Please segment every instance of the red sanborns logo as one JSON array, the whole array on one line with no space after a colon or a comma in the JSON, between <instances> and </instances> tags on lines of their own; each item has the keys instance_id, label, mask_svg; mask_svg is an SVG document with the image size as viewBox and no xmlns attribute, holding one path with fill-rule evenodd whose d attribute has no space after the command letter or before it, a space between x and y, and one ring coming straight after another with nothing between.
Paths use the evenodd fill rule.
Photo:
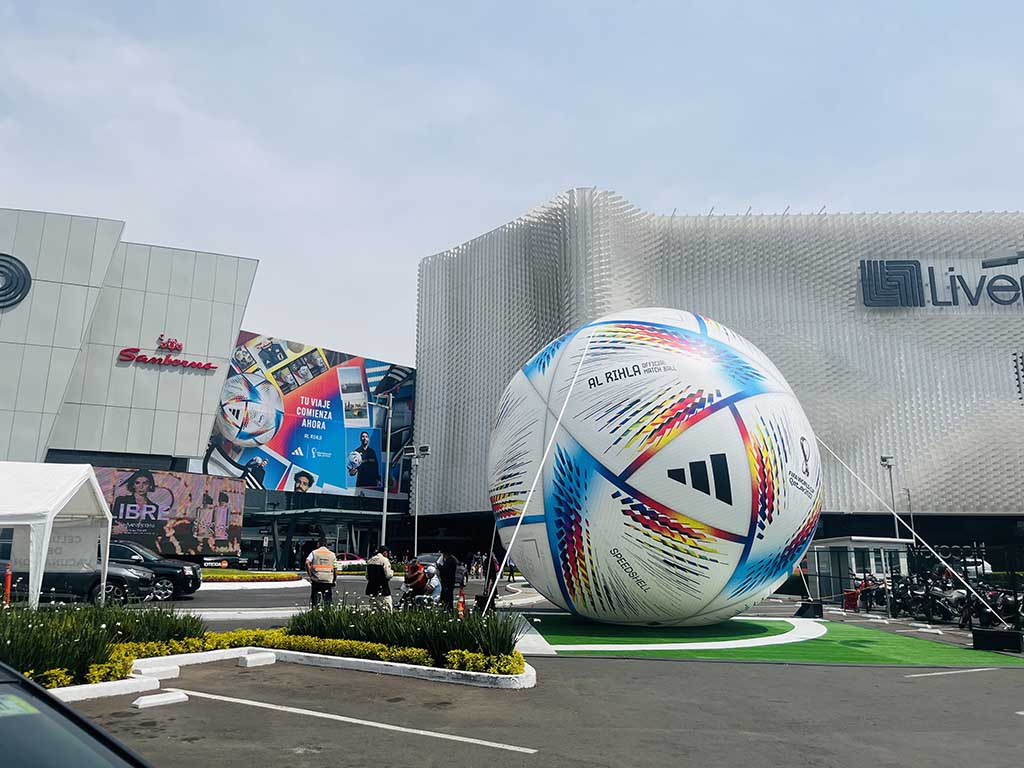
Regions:
<instances>
[{"instance_id":1,"label":"red sanborns logo","mask_svg":"<svg viewBox=\"0 0 1024 768\"><path fill-rule=\"evenodd\" d=\"M169 352L180 352L183 348L183 344L175 339L166 339L162 333L158 339L157 349L169 351L163 357L141 354L141 349L131 347L121 349L117 357L118 362L159 365L191 368L205 370L214 370L219 366L207 361L196 361L173 358Z\"/></svg>"},{"instance_id":2,"label":"red sanborns logo","mask_svg":"<svg viewBox=\"0 0 1024 768\"><path fill-rule=\"evenodd\" d=\"M175 339L166 339L162 333L158 338L157 348L174 352L175 351L182 351L183 347L182 343Z\"/></svg>"}]
</instances>

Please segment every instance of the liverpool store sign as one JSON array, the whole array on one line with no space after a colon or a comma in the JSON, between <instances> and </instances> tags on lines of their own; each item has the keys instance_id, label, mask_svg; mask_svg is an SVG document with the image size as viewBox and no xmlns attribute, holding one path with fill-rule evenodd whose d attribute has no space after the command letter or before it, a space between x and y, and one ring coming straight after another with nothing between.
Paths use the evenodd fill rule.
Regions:
<instances>
[{"instance_id":1,"label":"liverpool store sign","mask_svg":"<svg viewBox=\"0 0 1024 768\"><path fill-rule=\"evenodd\" d=\"M172 356L173 352L181 352L183 348L182 343L172 338L166 339L162 333L158 339L156 355L143 354L140 348L130 347L121 349L118 354L117 362L124 363L134 363L140 365L150 365L179 367L203 370L215 370L218 366L208 361L200 361L180 359Z\"/></svg>"},{"instance_id":2,"label":"liverpool store sign","mask_svg":"<svg viewBox=\"0 0 1024 768\"><path fill-rule=\"evenodd\" d=\"M1002 273L982 273L970 278L951 267L926 266L927 280L920 260L861 260L860 265L861 291L862 301L865 307L923 307L976 306L981 303L1005 306L1022 303L1024 296L1024 284L1019 276ZM981 262L981 270L1005 267L1012 267L1024 259L1024 249L1013 255L986 259Z\"/></svg>"}]
</instances>

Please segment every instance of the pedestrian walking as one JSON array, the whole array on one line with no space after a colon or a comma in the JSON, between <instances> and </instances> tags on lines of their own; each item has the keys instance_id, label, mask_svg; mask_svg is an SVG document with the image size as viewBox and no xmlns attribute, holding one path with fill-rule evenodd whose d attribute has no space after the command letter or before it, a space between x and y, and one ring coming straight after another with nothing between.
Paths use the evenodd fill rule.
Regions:
<instances>
[{"instance_id":1,"label":"pedestrian walking","mask_svg":"<svg viewBox=\"0 0 1024 768\"><path fill-rule=\"evenodd\" d=\"M389 611L393 609L392 597L390 587L390 579L395 575L385 547L379 547L371 558L367 559L367 578L366 595L370 597L372 603L377 604L383 609Z\"/></svg>"},{"instance_id":2,"label":"pedestrian walking","mask_svg":"<svg viewBox=\"0 0 1024 768\"><path fill-rule=\"evenodd\" d=\"M507 561L508 580L509 584L515 581L515 565L510 556Z\"/></svg>"},{"instance_id":3,"label":"pedestrian walking","mask_svg":"<svg viewBox=\"0 0 1024 768\"><path fill-rule=\"evenodd\" d=\"M333 603L333 592L336 584L337 572L336 566L337 562L335 554L329 549L325 538L319 538L317 548L310 551L306 559L305 566L310 579L311 587L310 603L312 608L324 603L329 605Z\"/></svg>"},{"instance_id":4,"label":"pedestrian walking","mask_svg":"<svg viewBox=\"0 0 1024 768\"><path fill-rule=\"evenodd\" d=\"M441 594L441 605L450 611L454 610L454 591L456 583L459 561L443 547L440 550L440 556L437 562L437 570L442 589Z\"/></svg>"}]
</instances>

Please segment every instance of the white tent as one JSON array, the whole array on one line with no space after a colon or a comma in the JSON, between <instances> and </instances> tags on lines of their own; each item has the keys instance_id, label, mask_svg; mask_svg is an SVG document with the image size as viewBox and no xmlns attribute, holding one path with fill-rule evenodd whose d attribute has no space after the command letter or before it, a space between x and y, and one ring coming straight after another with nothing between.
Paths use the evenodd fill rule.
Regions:
<instances>
[{"instance_id":1,"label":"white tent","mask_svg":"<svg viewBox=\"0 0 1024 768\"><path fill-rule=\"evenodd\" d=\"M14 528L14 535L10 559L12 571L29 573L29 605L38 607L44 572L70 572L99 571L101 580L100 595L105 594L109 544L112 520L110 511L91 465L0 462L0 528Z\"/></svg>"}]
</instances>

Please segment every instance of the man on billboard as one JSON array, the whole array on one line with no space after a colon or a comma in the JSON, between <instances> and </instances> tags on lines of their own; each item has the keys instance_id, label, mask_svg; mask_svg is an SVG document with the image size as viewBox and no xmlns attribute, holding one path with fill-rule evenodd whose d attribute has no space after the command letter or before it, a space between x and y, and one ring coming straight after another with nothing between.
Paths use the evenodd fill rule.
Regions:
<instances>
[{"instance_id":1,"label":"man on billboard","mask_svg":"<svg viewBox=\"0 0 1024 768\"><path fill-rule=\"evenodd\" d=\"M356 475L356 487L377 487L380 483L377 454L369 444L369 435L368 431L361 431L360 436L360 446L352 452L359 455L359 462L349 462L349 476Z\"/></svg>"},{"instance_id":2,"label":"man on billboard","mask_svg":"<svg viewBox=\"0 0 1024 768\"><path fill-rule=\"evenodd\" d=\"M300 493L305 493L309 491L314 482L314 478L310 473L303 471L298 471L293 477L294 484L293 491Z\"/></svg>"}]
</instances>

